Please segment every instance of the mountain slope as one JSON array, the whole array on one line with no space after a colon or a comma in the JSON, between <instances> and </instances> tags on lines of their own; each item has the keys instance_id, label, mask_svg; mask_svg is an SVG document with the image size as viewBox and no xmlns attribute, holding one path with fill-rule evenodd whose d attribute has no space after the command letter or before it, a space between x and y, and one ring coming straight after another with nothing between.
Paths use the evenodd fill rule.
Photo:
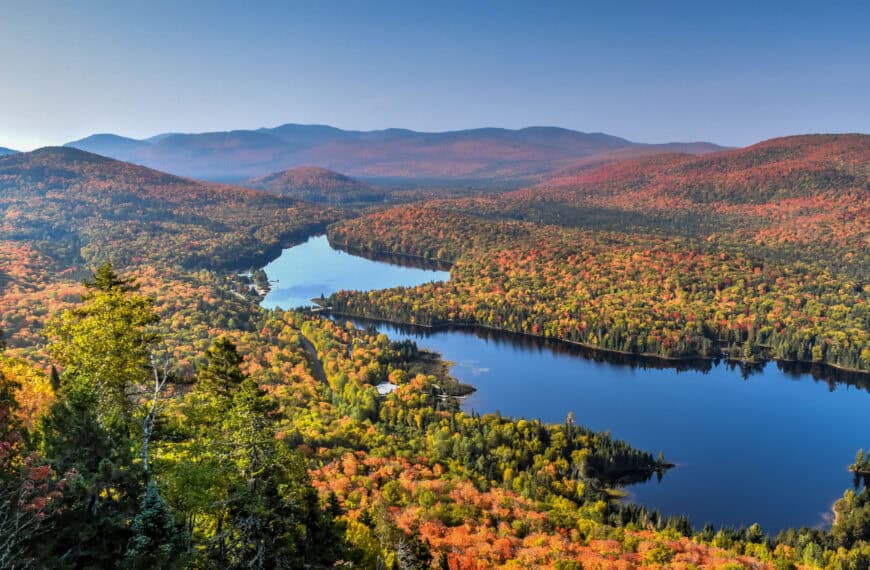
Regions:
<instances>
[{"instance_id":1,"label":"mountain slope","mask_svg":"<svg viewBox=\"0 0 870 570\"><path fill-rule=\"evenodd\" d=\"M309 166L285 170L247 181L244 186L261 189L279 195L317 203L344 204L370 202L382 202L386 194L369 185L327 169Z\"/></svg>"},{"instance_id":2,"label":"mountain slope","mask_svg":"<svg viewBox=\"0 0 870 570\"><path fill-rule=\"evenodd\" d=\"M4 156L17 153L18 151L4 147L0 147L0 156Z\"/></svg>"},{"instance_id":3,"label":"mountain slope","mask_svg":"<svg viewBox=\"0 0 870 570\"><path fill-rule=\"evenodd\" d=\"M97 135L65 145L182 175L215 180L238 181L305 165L313 165L339 171L351 176L376 178L487 179L510 177L531 177L563 168L579 158L626 148L643 148L660 151L708 152L722 148L709 143L673 143L666 145L644 145L601 133L585 133L553 127L533 127L517 130L486 128L434 133L419 132L403 129L389 129L374 131L347 131L328 126L288 124L273 128L192 134L167 134L141 140L105 135Z\"/></svg>"},{"instance_id":4,"label":"mountain slope","mask_svg":"<svg viewBox=\"0 0 870 570\"><path fill-rule=\"evenodd\" d=\"M537 192L556 194L563 191L579 193L590 192L597 196L659 197L684 200L696 203L725 202L737 204L746 203L763 203L775 199L816 196L832 189L867 189L870 178L870 136L856 134L830 135L806 135L773 139L741 149L696 156L682 154L660 155L615 163L580 174L556 177L537 188Z\"/></svg>"},{"instance_id":5,"label":"mountain slope","mask_svg":"<svg viewBox=\"0 0 870 570\"><path fill-rule=\"evenodd\" d=\"M28 153L21 153L0 158L0 230L7 239L37 243L52 255L74 263L82 260L90 263L110 259L121 266L157 261L188 266L230 267L250 264L266 255L285 241L337 218L333 211L260 191L187 179L70 148L46 148Z\"/></svg>"},{"instance_id":6,"label":"mountain slope","mask_svg":"<svg viewBox=\"0 0 870 570\"><path fill-rule=\"evenodd\" d=\"M702 155L664 154L595 164L592 156L589 165L578 165L537 185L499 196L446 202L448 207L467 212L569 226L700 235L730 235L754 243L778 247L787 244L844 249L863 255L867 253L870 210L870 135L847 134L839 135L809 135L771 139L746 148ZM611 159L631 149L606 155Z\"/></svg>"}]
</instances>

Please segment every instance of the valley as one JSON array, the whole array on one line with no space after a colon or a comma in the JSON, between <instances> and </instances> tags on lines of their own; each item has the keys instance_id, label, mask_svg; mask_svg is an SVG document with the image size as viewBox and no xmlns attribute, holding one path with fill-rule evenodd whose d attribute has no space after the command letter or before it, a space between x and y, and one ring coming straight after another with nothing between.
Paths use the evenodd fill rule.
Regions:
<instances>
[{"instance_id":1,"label":"valley","mask_svg":"<svg viewBox=\"0 0 870 570\"><path fill-rule=\"evenodd\" d=\"M0 570L870 570L870 2L525 1L210 1L0 0L0 472Z\"/></svg>"},{"instance_id":2,"label":"valley","mask_svg":"<svg viewBox=\"0 0 870 570\"><path fill-rule=\"evenodd\" d=\"M710 155L604 156L553 172L518 191L482 189L460 196L431 187L402 205L369 199L371 188L317 169L280 175L264 190L183 178L71 148L51 148L0 157L0 288L0 322L6 346L0 367L7 396L4 476L12 483L38 475L47 495L36 497L32 531L14 543L48 565L76 542L75 564L102 565L127 553L140 498L156 490L189 547L172 553L194 567L245 558L244 541L271 545L270 565L324 567L339 559L361 567L406 564L455 568L512 567L518 560L531 567L766 566L791 563L811 567L865 558L867 487L847 466L866 438L868 346L867 269L868 137L848 135L778 140ZM143 396L154 362L166 362L166 380L151 398ZM274 528L281 538L250 533L249 520ZM475 392L444 387L445 370ZM50 535L41 520L57 521L63 531ZM106 518L90 515L89 503L98 502ZM96 528L112 530L99 542Z\"/></svg>"}]
</instances>

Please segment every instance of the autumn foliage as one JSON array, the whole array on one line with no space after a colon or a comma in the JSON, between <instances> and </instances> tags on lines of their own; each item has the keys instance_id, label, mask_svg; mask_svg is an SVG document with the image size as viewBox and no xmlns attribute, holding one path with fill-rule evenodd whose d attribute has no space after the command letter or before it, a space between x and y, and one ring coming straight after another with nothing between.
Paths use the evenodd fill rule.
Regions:
<instances>
[{"instance_id":1,"label":"autumn foliage","mask_svg":"<svg viewBox=\"0 0 870 570\"><path fill-rule=\"evenodd\" d=\"M577 342L597 348L669 357L704 357L721 355L750 361L769 357L823 363L850 369L870 370L870 343L867 306L868 228L870 137L857 135L781 138L744 149L701 156L663 155L613 163L554 178L539 186L498 196L432 201L415 207L398 207L339 223L329 228L330 239L339 246L377 253L397 253L454 262L450 282L364 294L343 292L331 299L336 311L427 325L450 323L478 325Z\"/></svg>"}]
</instances>

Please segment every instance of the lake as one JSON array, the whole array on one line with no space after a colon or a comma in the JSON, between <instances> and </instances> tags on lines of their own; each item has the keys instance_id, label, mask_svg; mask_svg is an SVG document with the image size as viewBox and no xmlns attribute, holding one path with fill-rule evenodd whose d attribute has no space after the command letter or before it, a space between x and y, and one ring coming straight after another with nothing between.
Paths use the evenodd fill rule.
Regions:
<instances>
[{"instance_id":1,"label":"lake","mask_svg":"<svg viewBox=\"0 0 870 570\"><path fill-rule=\"evenodd\" d=\"M629 499L669 514L688 514L696 528L706 523L740 526L758 522L771 534L789 526L824 526L830 523L831 505L853 481L847 469L859 447L870 448L870 394L864 386L816 378L811 373L772 362L749 371L723 363L679 364L683 371L660 362L607 355L522 336L464 329L433 330L376 323L375 327L397 340L407 338L455 363L451 374L478 388L463 404L464 409L560 422L572 411L578 423L612 434L654 454L663 451L667 459L677 465L661 479L626 487ZM362 258L332 249L324 237L317 237L288 250L265 268L270 280L278 280L263 306L289 308L308 303L309 298L343 289L371 289L449 279L447 272L406 267Z\"/></svg>"},{"instance_id":2,"label":"lake","mask_svg":"<svg viewBox=\"0 0 870 570\"><path fill-rule=\"evenodd\" d=\"M293 308L313 305L311 299L323 295L327 296L341 289L349 289L365 291L401 286L410 286L449 279L449 271L421 268L382 261L374 261L345 253L331 247L325 235L310 238L304 243L285 250L280 257L268 264L264 269L271 283L271 288L261 305L267 308Z\"/></svg>"}]
</instances>

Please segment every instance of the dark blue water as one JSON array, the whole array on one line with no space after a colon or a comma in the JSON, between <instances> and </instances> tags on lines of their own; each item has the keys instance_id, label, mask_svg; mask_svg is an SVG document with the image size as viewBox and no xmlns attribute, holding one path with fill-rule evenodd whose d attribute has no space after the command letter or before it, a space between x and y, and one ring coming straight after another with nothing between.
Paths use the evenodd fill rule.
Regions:
<instances>
[{"instance_id":1,"label":"dark blue water","mask_svg":"<svg viewBox=\"0 0 870 570\"><path fill-rule=\"evenodd\" d=\"M396 339L409 338L454 362L453 375L478 389L464 404L464 408L484 413L498 411L506 415L562 422L569 411L574 413L578 423L606 432L656 454L660 449L676 466L661 479L627 487L630 499L669 514L688 514L694 524L743 525L759 522L770 533L791 526L822 526L828 524L832 504L853 481L847 469L859 447L870 448L870 393L854 385L816 380L811 374L788 372L772 362L748 375L739 368L706 363L706 370L661 368L638 362L597 361L582 354L580 350L514 336L476 333L467 329L432 331L378 324L378 329ZM362 272L385 275L383 264L335 252L333 258L322 260L332 287L353 288L356 283L374 283L374 275L363 280ZM271 279L277 277L282 286L291 286L295 278L269 270L283 265L273 263L266 269ZM304 282L319 282L320 261L307 265ZM343 282L335 267L349 267ZM270 305L289 306L276 299ZM294 248L283 255L294 257Z\"/></svg>"}]
</instances>

